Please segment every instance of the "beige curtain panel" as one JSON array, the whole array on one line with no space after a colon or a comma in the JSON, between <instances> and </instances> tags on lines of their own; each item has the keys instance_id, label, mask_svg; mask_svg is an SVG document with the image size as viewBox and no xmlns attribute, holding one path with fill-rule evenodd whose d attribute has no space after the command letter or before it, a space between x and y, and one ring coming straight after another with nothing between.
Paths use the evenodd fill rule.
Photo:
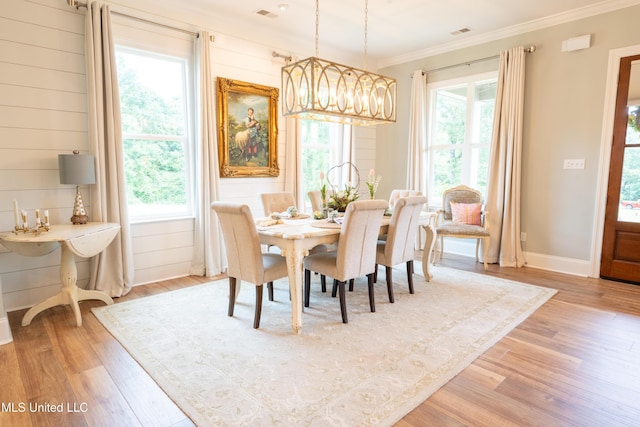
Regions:
<instances>
[{"instance_id":1,"label":"beige curtain panel","mask_svg":"<svg viewBox=\"0 0 640 427\"><path fill-rule=\"evenodd\" d=\"M190 271L191 275L210 276L222 273L226 266L226 257L219 222L211 207L211 203L219 199L220 190L219 165L215 119L215 92L214 81L211 70L211 61L210 34L205 31L201 31L198 38L198 66L199 73L198 94L199 98L198 107L198 138L196 146L196 195L194 202L195 208L194 252Z\"/></svg>"},{"instance_id":2,"label":"beige curtain panel","mask_svg":"<svg viewBox=\"0 0 640 427\"><path fill-rule=\"evenodd\" d=\"M92 258L89 288L100 290L115 298L126 294L130 291L133 281L134 269L125 190L124 159L121 129L121 117L115 58L109 6L98 2L92 2L88 6L85 22L85 49L88 113L88 135L90 152L96 157L96 185L91 186L91 217L93 221L113 222L121 225L120 233L103 252Z\"/></svg>"},{"instance_id":3,"label":"beige curtain panel","mask_svg":"<svg viewBox=\"0 0 640 427\"><path fill-rule=\"evenodd\" d=\"M489 214L490 247L487 261L509 267L522 267L525 263L520 240L520 210L522 134L525 72L525 51L522 46L501 52L494 118L487 196L485 209Z\"/></svg>"}]
</instances>

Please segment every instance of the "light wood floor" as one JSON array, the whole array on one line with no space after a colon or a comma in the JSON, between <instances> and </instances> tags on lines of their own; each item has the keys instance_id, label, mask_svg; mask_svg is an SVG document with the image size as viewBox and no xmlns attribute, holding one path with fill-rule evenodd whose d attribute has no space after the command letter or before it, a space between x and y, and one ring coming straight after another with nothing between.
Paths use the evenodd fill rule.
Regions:
<instances>
[{"instance_id":1,"label":"light wood floor","mask_svg":"<svg viewBox=\"0 0 640 427\"><path fill-rule=\"evenodd\" d=\"M640 426L640 286L595 279L581 278L528 268L516 269L494 267L486 274L558 289L558 294L468 367L398 423L398 427L421 426ZM14 342L0 347L0 426L192 426L191 422L91 314L90 308L103 303L88 301L81 304L84 326L77 328L68 307L55 307L38 315L29 327L21 327L20 322L25 310L9 313ZM124 301L200 283L210 279L188 277L135 288L130 294L116 301ZM480 265L467 258L449 256L441 263L446 266L484 273ZM50 404L63 402L62 408ZM35 404L50 405L36 408Z\"/></svg>"}]
</instances>

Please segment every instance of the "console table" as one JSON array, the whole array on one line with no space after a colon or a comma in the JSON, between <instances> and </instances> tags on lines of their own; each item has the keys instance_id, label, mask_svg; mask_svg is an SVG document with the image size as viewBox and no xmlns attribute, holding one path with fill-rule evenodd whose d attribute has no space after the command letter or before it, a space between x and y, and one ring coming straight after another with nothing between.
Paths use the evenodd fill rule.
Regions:
<instances>
[{"instance_id":1,"label":"console table","mask_svg":"<svg viewBox=\"0 0 640 427\"><path fill-rule=\"evenodd\" d=\"M38 233L6 232L0 233L0 242L8 249L16 253L26 256L43 256L61 247L60 275L62 287L59 293L30 308L24 316L22 322L23 327L29 325L35 316L46 309L59 305L70 305L74 313L77 326L83 325L78 302L83 300L98 299L109 305L114 303L111 297L101 291L81 289L77 287L77 269L74 255L85 258L92 257L103 251L111 242L119 232L120 225L115 223L90 222L86 224L74 224L52 225L49 231L43 231Z\"/></svg>"}]
</instances>

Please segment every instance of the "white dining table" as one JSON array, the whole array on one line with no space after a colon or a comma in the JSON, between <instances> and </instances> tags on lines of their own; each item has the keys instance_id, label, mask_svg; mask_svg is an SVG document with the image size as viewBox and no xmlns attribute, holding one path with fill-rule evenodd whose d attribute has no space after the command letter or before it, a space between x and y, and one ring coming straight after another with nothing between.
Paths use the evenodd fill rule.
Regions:
<instances>
[{"instance_id":1,"label":"white dining table","mask_svg":"<svg viewBox=\"0 0 640 427\"><path fill-rule=\"evenodd\" d=\"M302 219L283 219L282 223L266 226L257 226L259 238L262 244L277 246L286 259L290 292L292 315L292 329L294 334L299 334L302 330L302 319L303 261L311 249L322 244L333 244L338 241L340 233L340 224L328 224L326 220ZM431 215L427 215L420 223L426 232L426 239L424 247L423 264L424 279L428 281L432 278L429 268L433 246L435 242L435 232ZM391 219L385 215L381 228L381 235L386 233Z\"/></svg>"}]
</instances>

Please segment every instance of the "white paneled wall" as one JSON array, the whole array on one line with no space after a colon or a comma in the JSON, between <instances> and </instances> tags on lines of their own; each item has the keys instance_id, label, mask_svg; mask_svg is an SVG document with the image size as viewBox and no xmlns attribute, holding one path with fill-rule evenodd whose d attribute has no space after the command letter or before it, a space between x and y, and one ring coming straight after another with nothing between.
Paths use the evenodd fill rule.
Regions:
<instances>
[{"instance_id":1,"label":"white paneled wall","mask_svg":"<svg viewBox=\"0 0 640 427\"><path fill-rule=\"evenodd\" d=\"M77 11L67 6L66 0L3 1L0 10L0 231L13 229L12 199L17 199L22 210L49 209L52 223L66 223L71 215L74 197L74 187L59 184L57 155L78 149L82 152L88 151L84 54L84 9ZM193 219L138 223L132 226L136 285L187 275L193 250ZM0 245L0 275L5 306L8 311L30 306L56 293L60 287L59 272L59 249L43 257L30 258L11 253ZM280 49L217 33L214 29L206 28L217 37L212 50L212 66L215 76L279 87L282 60L272 58L271 51ZM278 123L278 160L281 172L280 177L248 178L224 178L221 182L221 198L249 204L255 215L263 214L259 193L284 191L286 168L286 137L285 120L280 116ZM361 172L363 192L368 171L375 165L375 128L356 128L356 162ZM84 286L89 280L89 266L87 260L78 260L78 284ZM189 21L182 20L177 26L185 28L184 22L192 22L195 29L202 24L199 16ZM87 187L81 187L86 205L90 205ZM120 5L116 11L127 11Z\"/></svg>"},{"instance_id":2,"label":"white paneled wall","mask_svg":"<svg viewBox=\"0 0 640 427\"><path fill-rule=\"evenodd\" d=\"M75 190L73 186L59 184L57 157L59 153L71 153L74 148L87 153L86 95L83 47L83 15L75 14L60 1L48 1L40 0L40 4L26 1L4 2L0 11L0 230L9 230L13 228L12 200L17 199L20 209L27 209L33 222L35 208L49 209L52 223L67 222L72 212ZM30 306L57 292L60 286L59 273L60 249L39 258L28 258L9 252L0 245L0 273L2 277L5 306L7 310ZM79 259L78 266L79 285L85 285L88 280L88 262ZM85 186L83 193L89 195ZM88 197L85 204L90 205Z\"/></svg>"}]
</instances>

